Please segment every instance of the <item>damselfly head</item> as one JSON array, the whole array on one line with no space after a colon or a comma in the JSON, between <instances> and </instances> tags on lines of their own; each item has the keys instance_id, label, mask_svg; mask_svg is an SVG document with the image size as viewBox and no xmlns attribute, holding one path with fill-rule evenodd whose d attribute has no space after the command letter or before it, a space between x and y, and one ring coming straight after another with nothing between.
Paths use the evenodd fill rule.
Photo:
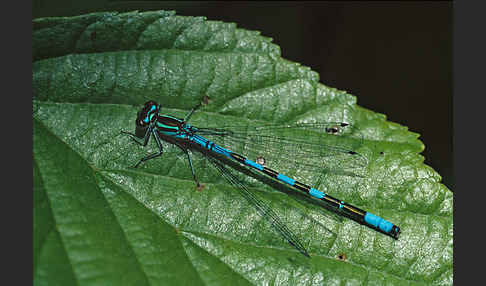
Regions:
<instances>
[{"instance_id":1,"label":"damselfly head","mask_svg":"<svg viewBox=\"0 0 486 286\"><path fill-rule=\"evenodd\" d=\"M138 113L136 121L137 126L144 127L148 126L150 123L155 121L160 110L161 106L154 101L147 101L144 105L144 106Z\"/></svg>"}]
</instances>

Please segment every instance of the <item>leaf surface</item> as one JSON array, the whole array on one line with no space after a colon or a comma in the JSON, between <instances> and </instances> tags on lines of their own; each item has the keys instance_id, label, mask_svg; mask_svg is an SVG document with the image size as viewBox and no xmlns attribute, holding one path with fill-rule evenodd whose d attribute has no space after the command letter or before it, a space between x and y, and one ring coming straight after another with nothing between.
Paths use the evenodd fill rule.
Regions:
<instances>
[{"instance_id":1,"label":"leaf surface","mask_svg":"<svg viewBox=\"0 0 486 286\"><path fill-rule=\"evenodd\" d=\"M417 134L398 124L386 121L385 116L357 106L355 96L319 83L319 75L308 68L281 58L279 48L257 32L239 29L233 24L207 20L203 17L176 16L174 12L97 13L72 17L34 19L33 47L34 197L34 284L85 285L217 285L278 284L301 285L452 285L452 193L440 182L441 176L424 163L420 153L424 147ZM161 158L148 161L137 169L130 168L142 157L157 150L153 141L144 149L120 134L120 130L133 131L137 111L146 100L155 100L163 105L163 112L182 117L204 97L210 97L210 103L192 116L191 123L197 126L234 124L254 126L262 124L330 121L351 123L359 130L360 150L369 160L360 177L316 171L309 177L321 179L316 186L339 198L392 221L402 229L400 239L396 240L309 203L302 202L255 179L242 177L253 192L277 211L288 226L308 248L311 259L303 257L270 227L246 201L198 156L193 164L205 188L197 192L185 156L177 147L167 145ZM345 262L338 259L340 254L346 254Z\"/></svg>"}]
</instances>

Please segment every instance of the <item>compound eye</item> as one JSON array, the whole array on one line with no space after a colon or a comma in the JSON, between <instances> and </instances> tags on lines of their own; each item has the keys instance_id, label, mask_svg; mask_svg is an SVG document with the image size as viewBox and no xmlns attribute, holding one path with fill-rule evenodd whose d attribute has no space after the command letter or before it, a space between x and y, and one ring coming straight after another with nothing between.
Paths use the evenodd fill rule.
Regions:
<instances>
[{"instance_id":1,"label":"compound eye","mask_svg":"<svg viewBox=\"0 0 486 286\"><path fill-rule=\"evenodd\" d=\"M136 123L136 125L140 127L144 127L148 125L149 123L144 120L143 118L137 118Z\"/></svg>"},{"instance_id":2,"label":"compound eye","mask_svg":"<svg viewBox=\"0 0 486 286\"><path fill-rule=\"evenodd\" d=\"M140 111L142 112L139 112L136 121L136 125L139 126L143 127L148 125L150 123L149 119L149 115L144 111Z\"/></svg>"}]
</instances>

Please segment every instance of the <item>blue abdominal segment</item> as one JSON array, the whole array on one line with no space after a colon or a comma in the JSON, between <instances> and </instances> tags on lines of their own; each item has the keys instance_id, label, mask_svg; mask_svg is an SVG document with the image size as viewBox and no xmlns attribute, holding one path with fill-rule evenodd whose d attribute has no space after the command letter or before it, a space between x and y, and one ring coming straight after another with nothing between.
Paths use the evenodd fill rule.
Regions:
<instances>
[{"instance_id":1,"label":"blue abdominal segment","mask_svg":"<svg viewBox=\"0 0 486 286\"><path fill-rule=\"evenodd\" d=\"M263 166L250 160L246 159L244 162L244 164L252 167L261 171L263 171Z\"/></svg>"},{"instance_id":2,"label":"blue abdominal segment","mask_svg":"<svg viewBox=\"0 0 486 286\"><path fill-rule=\"evenodd\" d=\"M389 233L392 229L394 225L392 224L394 223L389 222L384 219L373 214L372 213L366 212L365 216L364 217L364 221L369 224L387 233Z\"/></svg>"},{"instance_id":3,"label":"blue abdominal segment","mask_svg":"<svg viewBox=\"0 0 486 286\"><path fill-rule=\"evenodd\" d=\"M309 194L316 198L321 199L325 196L325 193L322 192L314 188L311 188L309 192Z\"/></svg>"},{"instance_id":4,"label":"blue abdominal segment","mask_svg":"<svg viewBox=\"0 0 486 286\"><path fill-rule=\"evenodd\" d=\"M207 139L203 137L198 135L193 135L195 136L190 137L190 140L199 145L202 147L215 152L226 157L231 158L231 154L232 152L222 147Z\"/></svg>"},{"instance_id":5,"label":"blue abdominal segment","mask_svg":"<svg viewBox=\"0 0 486 286\"><path fill-rule=\"evenodd\" d=\"M290 185L291 186L293 186L295 182L295 180L291 178L279 173L277 177L277 179Z\"/></svg>"}]
</instances>

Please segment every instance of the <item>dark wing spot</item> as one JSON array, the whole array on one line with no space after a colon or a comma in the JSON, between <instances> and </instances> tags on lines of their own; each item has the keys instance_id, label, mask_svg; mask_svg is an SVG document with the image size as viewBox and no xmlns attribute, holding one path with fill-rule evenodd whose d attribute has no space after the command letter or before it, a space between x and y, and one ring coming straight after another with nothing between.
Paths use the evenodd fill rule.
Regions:
<instances>
[{"instance_id":1,"label":"dark wing spot","mask_svg":"<svg viewBox=\"0 0 486 286\"><path fill-rule=\"evenodd\" d=\"M334 127L325 128L326 132L332 134L334 134L338 132L339 130L337 127L333 126Z\"/></svg>"}]
</instances>

